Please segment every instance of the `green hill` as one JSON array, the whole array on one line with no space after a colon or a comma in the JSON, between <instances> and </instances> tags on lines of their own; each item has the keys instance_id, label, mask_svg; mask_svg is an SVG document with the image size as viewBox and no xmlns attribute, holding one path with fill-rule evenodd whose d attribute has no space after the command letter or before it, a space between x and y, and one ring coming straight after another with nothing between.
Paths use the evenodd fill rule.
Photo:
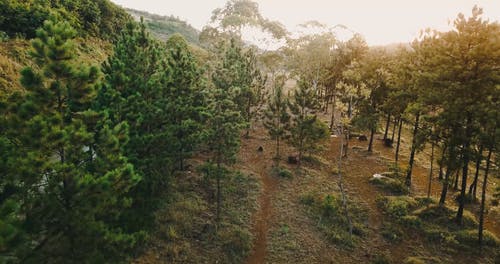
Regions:
<instances>
[{"instance_id":1,"label":"green hill","mask_svg":"<svg viewBox=\"0 0 500 264\"><path fill-rule=\"evenodd\" d=\"M162 16L142 11L131 9L127 9L125 10L137 20L140 20L140 17L143 17L145 23L151 32L157 37L162 40L167 40L172 34L178 33L184 36L186 40L193 44L199 45L199 31L186 22L179 19L173 16Z\"/></svg>"}]
</instances>

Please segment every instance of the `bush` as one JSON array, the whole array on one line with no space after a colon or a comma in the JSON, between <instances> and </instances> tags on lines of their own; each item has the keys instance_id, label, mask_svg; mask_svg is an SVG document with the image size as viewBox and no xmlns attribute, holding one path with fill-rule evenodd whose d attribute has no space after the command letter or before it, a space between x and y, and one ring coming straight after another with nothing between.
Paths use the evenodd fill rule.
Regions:
<instances>
[{"instance_id":1,"label":"bush","mask_svg":"<svg viewBox=\"0 0 500 264\"><path fill-rule=\"evenodd\" d=\"M385 178L378 178L372 177L370 180L371 183L391 193L391 194L398 195L408 194L408 189L406 185L400 180L395 178L391 178L387 176L383 177Z\"/></svg>"},{"instance_id":2,"label":"bush","mask_svg":"<svg viewBox=\"0 0 500 264\"><path fill-rule=\"evenodd\" d=\"M470 246L478 246L478 231L474 229L470 229L472 230L464 230L456 232L456 237L457 241L463 244ZM495 235L488 231L484 230L483 233L483 243L485 246L489 246L494 247L500 246L500 241Z\"/></svg>"},{"instance_id":3,"label":"bush","mask_svg":"<svg viewBox=\"0 0 500 264\"><path fill-rule=\"evenodd\" d=\"M380 255L376 255L374 259L372 261L373 264L387 264L391 263L390 259L384 254L378 254Z\"/></svg>"},{"instance_id":4,"label":"bush","mask_svg":"<svg viewBox=\"0 0 500 264\"><path fill-rule=\"evenodd\" d=\"M6 32L2 31L0 31L0 42L4 42L9 40L9 37Z\"/></svg>"},{"instance_id":5,"label":"bush","mask_svg":"<svg viewBox=\"0 0 500 264\"><path fill-rule=\"evenodd\" d=\"M405 259L404 263L407 264L426 264L426 262L425 261L418 257L409 257Z\"/></svg>"},{"instance_id":6,"label":"bush","mask_svg":"<svg viewBox=\"0 0 500 264\"><path fill-rule=\"evenodd\" d=\"M219 238L222 243L222 247L224 251L229 258L229 263L238 263L242 261L249 253L252 247L252 241L250 231L242 229L236 226L232 226L227 228L222 228L219 232Z\"/></svg>"},{"instance_id":7,"label":"bush","mask_svg":"<svg viewBox=\"0 0 500 264\"><path fill-rule=\"evenodd\" d=\"M416 216L412 215L409 215L402 217L401 220L400 220L403 225L408 228L419 229L421 228L423 224L421 220Z\"/></svg>"},{"instance_id":8,"label":"bush","mask_svg":"<svg viewBox=\"0 0 500 264\"><path fill-rule=\"evenodd\" d=\"M383 226L381 234L386 240L391 242L394 243L399 242L403 240L403 233L399 228L395 226L390 224L387 224Z\"/></svg>"},{"instance_id":9,"label":"bush","mask_svg":"<svg viewBox=\"0 0 500 264\"><path fill-rule=\"evenodd\" d=\"M417 202L413 198L406 196L390 196L388 197L384 197L378 200L380 207L388 214L392 217L399 221L405 216L409 215L409 210L417 206Z\"/></svg>"},{"instance_id":10,"label":"bush","mask_svg":"<svg viewBox=\"0 0 500 264\"><path fill-rule=\"evenodd\" d=\"M328 240L335 244L348 248L352 248L356 242L356 238L366 234L366 212L354 203L348 203L347 205L352 222L353 232L353 237L349 233L349 224L348 220L345 216L341 198L333 195L326 195L322 196L312 192L310 192L300 197L301 202L311 208L312 216L317 222L318 227Z\"/></svg>"},{"instance_id":11,"label":"bush","mask_svg":"<svg viewBox=\"0 0 500 264\"><path fill-rule=\"evenodd\" d=\"M293 175L291 171L285 168L280 167L276 167L272 169L272 174L283 178L289 179L293 178Z\"/></svg>"}]
</instances>

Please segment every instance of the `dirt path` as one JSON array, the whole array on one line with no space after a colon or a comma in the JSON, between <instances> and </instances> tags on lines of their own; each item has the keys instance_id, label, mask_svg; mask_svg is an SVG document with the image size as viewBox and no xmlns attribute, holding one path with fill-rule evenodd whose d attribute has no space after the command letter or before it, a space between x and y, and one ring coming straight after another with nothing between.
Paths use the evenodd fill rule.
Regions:
<instances>
[{"instance_id":1,"label":"dirt path","mask_svg":"<svg viewBox=\"0 0 500 264\"><path fill-rule=\"evenodd\" d=\"M247 263L250 264L259 264L264 263L267 252L267 236L270 225L270 219L272 215L272 198L277 189L278 184L276 179L264 171L260 174L263 186L263 191L259 200L260 204L260 209L254 217L254 231L256 236L252 253L248 258Z\"/></svg>"},{"instance_id":2,"label":"dirt path","mask_svg":"<svg viewBox=\"0 0 500 264\"><path fill-rule=\"evenodd\" d=\"M245 167L245 169L253 172L260 177L262 193L258 199L259 207L258 211L253 214L253 229L252 231L255 235L252 252L247 259L246 263L251 264L258 264L265 263L265 259L267 255L268 234L271 226L274 213L272 202L279 185L278 180L271 175L273 149L272 144L267 138L267 134L262 134L264 130L260 129L254 132L256 133L251 138L243 140L242 145L242 150L240 154L241 163L247 165L251 165L251 167ZM257 150L258 146L262 146L265 151L261 152Z\"/></svg>"}]
</instances>

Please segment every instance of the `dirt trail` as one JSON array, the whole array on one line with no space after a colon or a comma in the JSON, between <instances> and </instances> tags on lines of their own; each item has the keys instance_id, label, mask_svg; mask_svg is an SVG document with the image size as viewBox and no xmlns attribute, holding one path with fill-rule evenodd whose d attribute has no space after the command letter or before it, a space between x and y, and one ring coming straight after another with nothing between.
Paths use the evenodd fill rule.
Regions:
<instances>
[{"instance_id":1,"label":"dirt trail","mask_svg":"<svg viewBox=\"0 0 500 264\"><path fill-rule=\"evenodd\" d=\"M256 235L254 243L254 247L252 253L248 258L247 263L250 264L259 264L264 263L267 251L267 236L270 225L270 219L272 215L272 199L273 195L276 191L278 186L277 180L273 178L268 173L264 172L260 174L263 186L263 191L259 200L260 204L260 209L254 217L254 231Z\"/></svg>"},{"instance_id":2,"label":"dirt trail","mask_svg":"<svg viewBox=\"0 0 500 264\"><path fill-rule=\"evenodd\" d=\"M272 144L266 139L266 135L261 135L259 129L251 139L245 139L242 143L242 150L240 157L242 164L251 164L252 167L246 167L245 169L253 172L259 176L262 184L262 192L258 200L259 204L259 210L253 214L253 232L255 235L252 252L247 259L246 263L251 264L258 264L265 263L267 252L268 231L272 223L273 215L272 201L279 186L279 181L270 174L272 166ZM255 149L259 146L263 146L264 151L260 152Z\"/></svg>"}]
</instances>

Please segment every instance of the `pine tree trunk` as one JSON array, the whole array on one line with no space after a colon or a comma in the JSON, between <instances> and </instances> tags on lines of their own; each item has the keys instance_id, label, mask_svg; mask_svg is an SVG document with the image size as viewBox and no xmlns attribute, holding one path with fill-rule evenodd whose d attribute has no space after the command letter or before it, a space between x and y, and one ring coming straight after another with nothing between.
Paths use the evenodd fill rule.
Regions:
<instances>
[{"instance_id":1,"label":"pine tree trunk","mask_svg":"<svg viewBox=\"0 0 500 264\"><path fill-rule=\"evenodd\" d=\"M459 207L457 213L456 219L457 223L462 224L463 215L466 199L467 180L468 174L468 169L470 158L470 139L472 135L471 123L472 121L469 115L467 120L465 140L463 151L463 167L461 187L461 192L459 202Z\"/></svg>"},{"instance_id":2,"label":"pine tree trunk","mask_svg":"<svg viewBox=\"0 0 500 264\"><path fill-rule=\"evenodd\" d=\"M393 143L394 141L396 126L399 122L399 120L395 118L392 131L391 140Z\"/></svg>"},{"instance_id":3,"label":"pine tree trunk","mask_svg":"<svg viewBox=\"0 0 500 264\"><path fill-rule=\"evenodd\" d=\"M373 141L375 132L375 128L372 128L370 132L370 137L368 149L369 152L372 152Z\"/></svg>"},{"instance_id":4,"label":"pine tree trunk","mask_svg":"<svg viewBox=\"0 0 500 264\"><path fill-rule=\"evenodd\" d=\"M221 207L221 203L222 199L221 194L221 176L222 178L221 171L221 167L220 160L218 160L217 163L217 193L216 198L217 202L216 209L216 231L218 228L220 223Z\"/></svg>"},{"instance_id":5,"label":"pine tree trunk","mask_svg":"<svg viewBox=\"0 0 500 264\"><path fill-rule=\"evenodd\" d=\"M348 128L345 135L345 142L344 157L347 157L348 153L349 143L349 135L350 133Z\"/></svg>"},{"instance_id":6,"label":"pine tree trunk","mask_svg":"<svg viewBox=\"0 0 500 264\"><path fill-rule=\"evenodd\" d=\"M481 145L478 152L478 156L476 160L476 167L475 176L473 182L470 186L469 191L469 196L474 200L476 200L477 189L477 185L480 167L481 161L482 160L483 146Z\"/></svg>"},{"instance_id":7,"label":"pine tree trunk","mask_svg":"<svg viewBox=\"0 0 500 264\"><path fill-rule=\"evenodd\" d=\"M444 180L442 190L440 197L439 206L443 206L445 203L449 186L449 178L452 171L450 166L449 165L446 171Z\"/></svg>"},{"instance_id":8,"label":"pine tree trunk","mask_svg":"<svg viewBox=\"0 0 500 264\"><path fill-rule=\"evenodd\" d=\"M383 140L385 141L387 139L389 127L390 125L391 115L389 114L388 113L387 117L385 129Z\"/></svg>"},{"instance_id":9,"label":"pine tree trunk","mask_svg":"<svg viewBox=\"0 0 500 264\"><path fill-rule=\"evenodd\" d=\"M398 166L399 150L400 148L401 134L403 123L403 119L401 116L399 122L398 134L397 145L395 155L395 160L396 166Z\"/></svg>"},{"instance_id":10,"label":"pine tree trunk","mask_svg":"<svg viewBox=\"0 0 500 264\"><path fill-rule=\"evenodd\" d=\"M280 138L281 137L277 136L276 143L276 160L277 166L279 169L280 159Z\"/></svg>"},{"instance_id":11,"label":"pine tree trunk","mask_svg":"<svg viewBox=\"0 0 500 264\"><path fill-rule=\"evenodd\" d=\"M439 178L438 178L440 181L443 180L444 172L443 174L444 160L445 154L447 146L446 145L445 143L443 146L443 147L440 160L439 165Z\"/></svg>"},{"instance_id":12,"label":"pine tree trunk","mask_svg":"<svg viewBox=\"0 0 500 264\"><path fill-rule=\"evenodd\" d=\"M431 191L432 179L433 173L434 155L435 144L436 143L432 142L431 151L431 162L430 167L429 178L427 194L427 198L430 198Z\"/></svg>"},{"instance_id":13,"label":"pine tree trunk","mask_svg":"<svg viewBox=\"0 0 500 264\"><path fill-rule=\"evenodd\" d=\"M486 197L486 193L487 181L490 165L491 159L492 149L490 146L488 153L486 167L484 175L484 179L482 189L481 199L480 212L479 222L478 235L478 241L480 246L482 247L483 241L483 236L484 216L485 203Z\"/></svg>"},{"instance_id":14,"label":"pine tree trunk","mask_svg":"<svg viewBox=\"0 0 500 264\"><path fill-rule=\"evenodd\" d=\"M460 171L461 170L457 169L456 174L454 179L454 183L453 188L456 190L458 190L458 185L460 174L459 176Z\"/></svg>"},{"instance_id":15,"label":"pine tree trunk","mask_svg":"<svg viewBox=\"0 0 500 264\"><path fill-rule=\"evenodd\" d=\"M334 93L333 97L332 106L332 110L330 124L330 131L334 131L335 116L336 102L336 97Z\"/></svg>"},{"instance_id":16,"label":"pine tree trunk","mask_svg":"<svg viewBox=\"0 0 500 264\"><path fill-rule=\"evenodd\" d=\"M413 167L415 154L416 150L417 138L418 128L419 124L420 112L416 114L414 127L413 134L412 144L408 168L405 183L410 189L411 185L412 169Z\"/></svg>"}]
</instances>

